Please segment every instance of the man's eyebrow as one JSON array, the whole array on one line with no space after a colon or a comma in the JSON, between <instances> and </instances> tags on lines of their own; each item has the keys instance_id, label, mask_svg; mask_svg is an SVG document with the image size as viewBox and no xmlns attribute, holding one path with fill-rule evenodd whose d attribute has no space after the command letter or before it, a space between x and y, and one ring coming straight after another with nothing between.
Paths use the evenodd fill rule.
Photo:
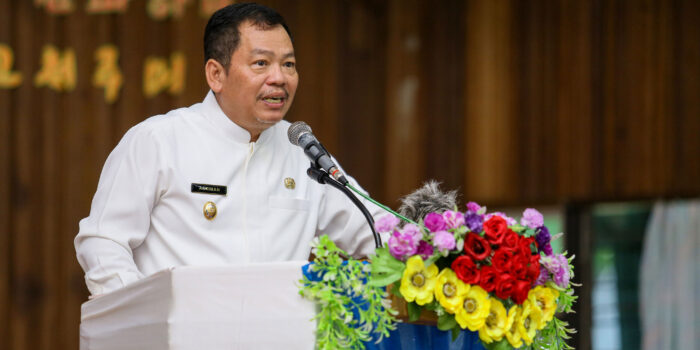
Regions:
<instances>
[{"instance_id":1,"label":"man's eyebrow","mask_svg":"<svg viewBox=\"0 0 700 350\"><path fill-rule=\"evenodd\" d=\"M262 49L256 48L258 49L253 49L251 52L252 55L257 55L274 56L274 52L270 50ZM295 57L295 55L294 51L290 51L282 56L282 58L286 58Z\"/></svg>"}]
</instances>

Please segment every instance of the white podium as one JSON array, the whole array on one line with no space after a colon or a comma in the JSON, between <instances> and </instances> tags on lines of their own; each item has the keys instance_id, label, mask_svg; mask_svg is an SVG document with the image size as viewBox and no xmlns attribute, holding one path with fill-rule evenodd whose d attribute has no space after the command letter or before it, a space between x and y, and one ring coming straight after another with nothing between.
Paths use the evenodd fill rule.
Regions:
<instances>
[{"instance_id":1,"label":"white podium","mask_svg":"<svg viewBox=\"0 0 700 350\"><path fill-rule=\"evenodd\" d=\"M83 303L80 330L80 350L172 349L183 350L250 349L313 349L315 342L315 305L301 297L298 292L301 268L307 261L293 261L238 266L216 267L180 267L162 271L121 289Z\"/></svg>"}]
</instances>

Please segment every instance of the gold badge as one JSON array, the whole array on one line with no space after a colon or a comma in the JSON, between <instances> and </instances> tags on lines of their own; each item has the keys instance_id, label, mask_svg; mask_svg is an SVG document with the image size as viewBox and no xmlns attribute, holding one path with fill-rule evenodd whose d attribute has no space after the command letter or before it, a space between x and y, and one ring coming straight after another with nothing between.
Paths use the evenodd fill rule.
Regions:
<instances>
[{"instance_id":1,"label":"gold badge","mask_svg":"<svg viewBox=\"0 0 700 350\"><path fill-rule=\"evenodd\" d=\"M288 177L284 179L284 184L287 189L293 190L295 187L295 180L292 178Z\"/></svg>"},{"instance_id":2,"label":"gold badge","mask_svg":"<svg viewBox=\"0 0 700 350\"><path fill-rule=\"evenodd\" d=\"M205 203L203 210L204 217L208 220L212 220L216 217L217 213L217 209L215 204L213 202L209 201L209 202Z\"/></svg>"}]
</instances>

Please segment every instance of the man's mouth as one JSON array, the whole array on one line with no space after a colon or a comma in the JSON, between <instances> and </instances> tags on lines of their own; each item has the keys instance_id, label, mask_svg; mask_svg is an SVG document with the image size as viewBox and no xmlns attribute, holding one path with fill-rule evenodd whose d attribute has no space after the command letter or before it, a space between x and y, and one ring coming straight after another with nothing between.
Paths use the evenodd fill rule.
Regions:
<instances>
[{"instance_id":1,"label":"man's mouth","mask_svg":"<svg viewBox=\"0 0 700 350\"><path fill-rule=\"evenodd\" d=\"M274 105L278 105L284 103L288 96L288 94L284 91L277 91L275 92L271 92L267 94L262 94L261 99L264 102L268 104Z\"/></svg>"},{"instance_id":2,"label":"man's mouth","mask_svg":"<svg viewBox=\"0 0 700 350\"><path fill-rule=\"evenodd\" d=\"M263 101L274 104L282 103L284 101L284 97L265 97L267 98L263 98Z\"/></svg>"}]
</instances>

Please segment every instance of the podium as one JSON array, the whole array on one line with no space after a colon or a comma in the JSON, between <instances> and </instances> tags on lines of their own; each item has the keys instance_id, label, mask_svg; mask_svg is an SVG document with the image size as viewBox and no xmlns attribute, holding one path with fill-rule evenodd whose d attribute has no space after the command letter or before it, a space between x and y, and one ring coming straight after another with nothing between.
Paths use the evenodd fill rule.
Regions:
<instances>
[{"instance_id":1,"label":"podium","mask_svg":"<svg viewBox=\"0 0 700 350\"><path fill-rule=\"evenodd\" d=\"M300 297L298 290L301 267L308 261L290 261L286 262L262 263L242 266L208 267L178 267L162 271L115 291L85 302L81 307L80 350L176 349L181 350L228 349L313 349L315 344L315 304Z\"/></svg>"}]
</instances>

